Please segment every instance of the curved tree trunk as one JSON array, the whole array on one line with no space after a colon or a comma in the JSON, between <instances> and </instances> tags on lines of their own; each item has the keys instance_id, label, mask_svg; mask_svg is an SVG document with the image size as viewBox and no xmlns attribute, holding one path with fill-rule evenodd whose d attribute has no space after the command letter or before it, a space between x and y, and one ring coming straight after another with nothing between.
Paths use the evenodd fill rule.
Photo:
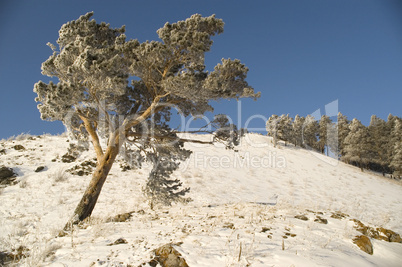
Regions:
<instances>
[{"instance_id":1,"label":"curved tree trunk","mask_svg":"<svg viewBox=\"0 0 402 267\"><path fill-rule=\"evenodd\" d=\"M78 223L82 221L90 216L94 208L100 194L103 185L119 151L118 144L108 147L101 160L98 164L94 172L91 180L81 200L77 206L74 212L73 216L65 226L64 229L66 231L71 230L71 226Z\"/></svg>"}]
</instances>

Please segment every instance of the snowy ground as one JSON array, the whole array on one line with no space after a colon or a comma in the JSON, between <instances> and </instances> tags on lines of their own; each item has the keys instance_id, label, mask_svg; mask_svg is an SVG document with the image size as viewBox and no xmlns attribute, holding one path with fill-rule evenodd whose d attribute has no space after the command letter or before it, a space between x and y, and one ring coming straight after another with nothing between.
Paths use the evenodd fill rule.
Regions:
<instances>
[{"instance_id":1,"label":"snowy ground","mask_svg":"<svg viewBox=\"0 0 402 267\"><path fill-rule=\"evenodd\" d=\"M189 144L188 148L194 151L190 159L182 164L180 170L175 173L191 190L189 196L194 200L186 205L175 205L169 208L153 210L149 208L141 192L150 168L123 172L118 161L114 166L105 184L90 222L64 237L55 237L71 215L91 176L76 176L64 171L94 157L91 151L83 153L74 163L60 163L61 156L66 153L69 144L63 136L20 137L0 141L0 150L4 149L5 154L0 154L0 165L14 168L18 173L19 184L0 189L0 252L16 250L21 246L26 248L30 256L17 264L32 266L137 266L150 260L154 249L170 242L178 244L176 248L183 255L189 266L402 266L402 244L373 240L374 255L370 255L362 251L351 241L358 234L351 219L357 219L370 226L388 228L402 235L402 184L336 161L313 152L281 144L274 148L269 138L255 134L248 134L234 151L218 145ZM127 212L135 212L127 222L106 222L106 218ZM126 244L110 245L119 238L127 240ZM332 218L333 213L348 214L343 218ZM306 215L307 221L297 219L294 215ZM328 220L326 225L316 221L318 217ZM26 150L14 150L14 145L22 145ZM38 166L46 166L42 172L34 172ZM205 140L211 136L197 136Z\"/></svg>"}]
</instances>

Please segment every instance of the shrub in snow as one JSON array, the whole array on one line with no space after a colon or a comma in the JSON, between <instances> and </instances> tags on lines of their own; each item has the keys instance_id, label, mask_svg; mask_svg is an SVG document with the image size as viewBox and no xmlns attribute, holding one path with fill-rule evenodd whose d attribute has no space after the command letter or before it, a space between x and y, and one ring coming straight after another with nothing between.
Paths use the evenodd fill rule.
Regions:
<instances>
[{"instance_id":1,"label":"shrub in snow","mask_svg":"<svg viewBox=\"0 0 402 267\"><path fill-rule=\"evenodd\" d=\"M53 179L53 181L57 183L59 182L63 182L67 180L68 179L68 175L66 173L64 169L60 168L60 169L53 173L48 175L49 178Z\"/></svg>"}]
</instances>

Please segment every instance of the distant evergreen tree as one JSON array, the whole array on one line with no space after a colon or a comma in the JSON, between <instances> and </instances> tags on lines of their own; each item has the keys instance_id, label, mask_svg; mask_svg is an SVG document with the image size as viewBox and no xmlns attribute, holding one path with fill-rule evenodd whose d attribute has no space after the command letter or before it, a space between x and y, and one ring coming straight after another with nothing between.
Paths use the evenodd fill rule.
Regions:
<instances>
[{"instance_id":1,"label":"distant evergreen tree","mask_svg":"<svg viewBox=\"0 0 402 267\"><path fill-rule=\"evenodd\" d=\"M278 134L278 125L280 120L278 116L278 115L273 114L271 116L266 123L266 125L267 135L272 137L273 138L273 142L275 148L277 144Z\"/></svg>"},{"instance_id":2,"label":"distant evergreen tree","mask_svg":"<svg viewBox=\"0 0 402 267\"><path fill-rule=\"evenodd\" d=\"M387 118L387 126L392 130L395 124L396 120L398 120L398 117L391 114L389 114Z\"/></svg>"},{"instance_id":3,"label":"distant evergreen tree","mask_svg":"<svg viewBox=\"0 0 402 267\"><path fill-rule=\"evenodd\" d=\"M365 168L384 173L393 173L394 176L401 177L402 153L402 118L389 114L387 123L376 115L372 115L369 127L365 127L359 120L353 119L351 123L340 111L337 116L337 121L333 123L329 116L323 115L318 122L313 116L309 115L304 118L298 115L295 116L294 120L288 115L272 115L266 123L266 128L269 136L273 137L273 143L275 147L278 140L285 141L285 145L289 142L295 145L310 149L316 150L328 156L330 152L345 162L358 166L363 170Z\"/></svg>"},{"instance_id":4,"label":"distant evergreen tree","mask_svg":"<svg viewBox=\"0 0 402 267\"><path fill-rule=\"evenodd\" d=\"M402 142L396 142L394 148L394 152L393 156L391 160L390 167L391 167L393 171L392 175L395 177L401 178L402 176Z\"/></svg>"},{"instance_id":5,"label":"distant evergreen tree","mask_svg":"<svg viewBox=\"0 0 402 267\"><path fill-rule=\"evenodd\" d=\"M387 118L386 126L389 137L388 139L388 143L386 147L387 158L391 161L393 154L394 149L395 141L392 140L394 137L395 132L394 131L396 121L400 118L391 114L389 114Z\"/></svg>"},{"instance_id":6,"label":"distant evergreen tree","mask_svg":"<svg viewBox=\"0 0 402 267\"><path fill-rule=\"evenodd\" d=\"M344 158L347 162L351 164L355 164L363 170L364 167L370 162L372 155L372 144L368 129L357 119L353 119L349 127L350 131L348 135L344 141L344 151L345 153Z\"/></svg>"},{"instance_id":7,"label":"distant evergreen tree","mask_svg":"<svg viewBox=\"0 0 402 267\"><path fill-rule=\"evenodd\" d=\"M318 140L319 128L319 124L315 118L310 115L307 115L304 122L303 127L302 135L303 139L303 143L304 147L316 150L318 150Z\"/></svg>"},{"instance_id":8,"label":"distant evergreen tree","mask_svg":"<svg viewBox=\"0 0 402 267\"><path fill-rule=\"evenodd\" d=\"M393 171L393 176L401 178L402 176L402 120L399 118L395 120L395 122L394 127L391 132L391 139L390 137L391 142L389 143L393 144L393 148L390 162L390 166Z\"/></svg>"},{"instance_id":9,"label":"distant evergreen tree","mask_svg":"<svg viewBox=\"0 0 402 267\"><path fill-rule=\"evenodd\" d=\"M292 141L295 146L302 146L303 143L302 136L303 127L305 119L304 117L300 117L299 115L296 115L294 120L292 124Z\"/></svg>"},{"instance_id":10,"label":"distant evergreen tree","mask_svg":"<svg viewBox=\"0 0 402 267\"><path fill-rule=\"evenodd\" d=\"M385 121L375 115L372 115L369 127L368 128L369 132L372 142L373 156L370 163L371 165L370 167L372 170L382 172L384 176L388 168L390 161L389 154L387 150L390 148L389 143L390 131Z\"/></svg>"},{"instance_id":11,"label":"distant evergreen tree","mask_svg":"<svg viewBox=\"0 0 402 267\"><path fill-rule=\"evenodd\" d=\"M327 115L323 115L320 120L319 123L319 137L318 146L319 150L323 155L328 144L328 132L330 129L332 121ZM327 156L328 154L328 148L327 150Z\"/></svg>"},{"instance_id":12,"label":"distant evergreen tree","mask_svg":"<svg viewBox=\"0 0 402 267\"><path fill-rule=\"evenodd\" d=\"M338 124L336 123L332 123L328 125L327 140L327 155L329 154L328 150L332 152L334 156L338 159L339 157L338 135Z\"/></svg>"},{"instance_id":13,"label":"distant evergreen tree","mask_svg":"<svg viewBox=\"0 0 402 267\"><path fill-rule=\"evenodd\" d=\"M338 141L338 151L339 155L343 161L345 161L343 158L344 154L345 156L344 144L345 140L348 135L350 131L349 126L350 123L346 116L339 112L337 118Z\"/></svg>"},{"instance_id":14,"label":"distant evergreen tree","mask_svg":"<svg viewBox=\"0 0 402 267\"><path fill-rule=\"evenodd\" d=\"M285 141L285 147L288 141L289 142L290 142L292 137L292 118L288 115L290 114L284 115L284 114L279 117L278 126L278 131L277 135L279 140Z\"/></svg>"}]
</instances>

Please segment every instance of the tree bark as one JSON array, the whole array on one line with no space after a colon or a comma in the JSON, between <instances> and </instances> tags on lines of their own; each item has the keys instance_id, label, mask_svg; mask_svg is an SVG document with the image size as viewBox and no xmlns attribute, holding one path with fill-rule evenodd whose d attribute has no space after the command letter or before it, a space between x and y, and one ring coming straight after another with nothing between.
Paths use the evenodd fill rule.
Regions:
<instances>
[{"instance_id":1,"label":"tree bark","mask_svg":"<svg viewBox=\"0 0 402 267\"><path fill-rule=\"evenodd\" d=\"M100 162L97 166L94 172L91 180L81 200L77 206L74 212L73 216L63 229L66 231L70 230L72 225L78 223L82 221L90 216L94 208L100 194L103 185L119 151L119 144L109 145Z\"/></svg>"},{"instance_id":2,"label":"tree bark","mask_svg":"<svg viewBox=\"0 0 402 267\"><path fill-rule=\"evenodd\" d=\"M91 180L81 200L77 206L71 219L67 223L64 228L64 232L71 230L72 225L77 224L90 216L96 204L102 188L117 155L118 155L121 143L120 138L131 128L144 121L155 112L160 99L168 94L160 96L156 96L148 109L138 117L132 120L124 121L122 125L113 133L109 139L109 144L104 154L102 151L98 136L88 120L83 117L82 118L85 124L86 130L90 133L93 145L97 155L98 163Z\"/></svg>"},{"instance_id":3,"label":"tree bark","mask_svg":"<svg viewBox=\"0 0 402 267\"><path fill-rule=\"evenodd\" d=\"M88 133L90 134L92 143L96 153L98 163L101 161L103 154L102 148L100 144L99 138L97 134L95 129L92 127L91 123L88 119L83 116L80 115L80 117L83 121L84 122L84 126Z\"/></svg>"}]
</instances>

